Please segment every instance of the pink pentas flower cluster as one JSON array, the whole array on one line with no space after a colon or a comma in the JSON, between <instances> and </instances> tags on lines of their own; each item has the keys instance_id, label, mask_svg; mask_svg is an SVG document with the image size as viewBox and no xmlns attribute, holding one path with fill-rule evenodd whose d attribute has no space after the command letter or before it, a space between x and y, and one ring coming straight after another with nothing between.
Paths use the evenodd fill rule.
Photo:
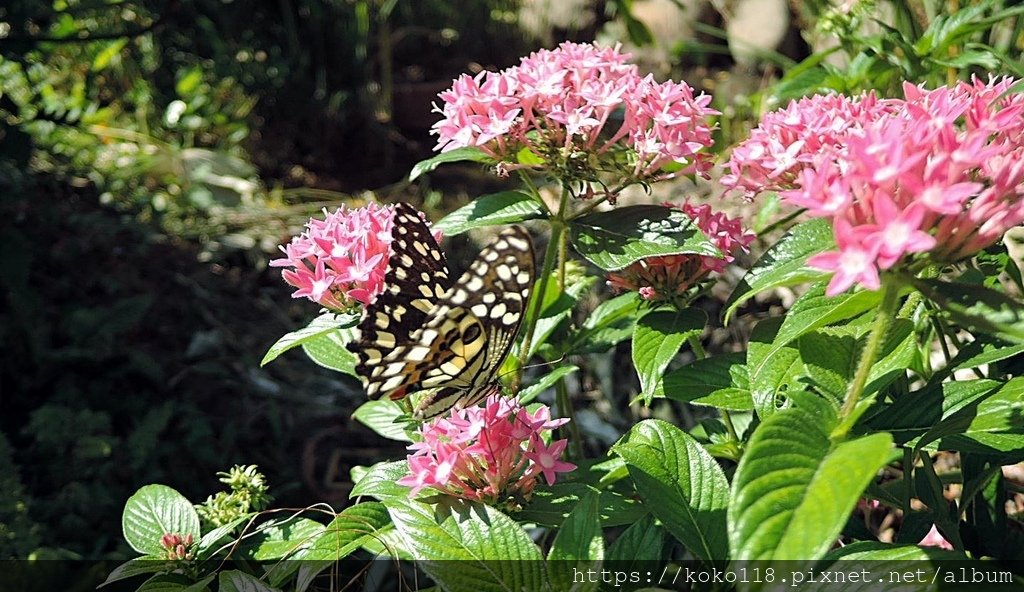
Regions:
<instances>
[{"instance_id":1,"label":"pink pentas flower cluster","mask_svg":"<svg viewBox=\"0 0 1024 592\"><path fill-rule=\"evenodd\" d=\"M663 175L662 168L673 162L683 166L679 172L705 174L711 165L710 156L703 149L712 144L710 117L719 113L709 108L711 96L696 94L686 82L656 82L652 76L641 76L636 66L628 63L629 55L612 48L566 42L552 50L542 49L522 59L519 65L499 72L484 71L476 76L462 75L451 88L439 95L443 104L435 109L444 117L433 126L432 133L438 135L437 149L444 151L475 145L500 162L499 169L506 172L516 167L516 155L525 148L569 180L594 181L600 171L613 170L634 180L653 180Z\"/></svg>"},{"instance_id":2,"label":"pink pentas flower cluster","mask_svg":"<svg viewBox=\"0 0 1024 592\"><path fill-rule=\"evenodd\" d=\"M464 409L453 409L449 416L436 418L420 427L419 433L422 440L411 445L408 460L411 473L397 482L411 488L410 496L414 496L424 488L431 488L451 496L492 504L528 500L541 474L548 484L553 484L558 473L574 470L576 466L560 459L568 441L558 440L546 445L544 434L565 423L568 419L551 419L549 409L542 405L532 413L519 405L516 399L492 394L483 407L475 406Z\"/></svg>"},{"instance_id":3,"label":"pink pentas flower cluster","mask_svg":"<svg viewBox=\"0 0 1024 592\"><path fill-rule=\"evenodd\" d=\"M812 216L832 218L837 250L809 258L809 265L834 272L826 293L833 296L855 285L874 290L880 286L880 273L921 252L938 261L958 261L998 241L1006 230L1024 222L1024 94L1006 94L1016 81L1005 77L984 82L977 80L931 90L904 84L905 99L877 100L872 94L853 99L837 96L814 97L791 103L786 109L766 115L749 139L736 148L730 160L731 174L724 178L726 185L752 195L764 190L775 190L786 202L802 207Z\"/></svg>"},{"instance_id":4,"label":"pink pentas flower cluster","mask_svg":"<svg viewBox=\"0 0 1024 592\"><path fill-rule=\"evenodd\" d=\"M296 288L292 298L308 298L328 309L336 311L347 311L357 306L370 304L384 288L384 280L391 248L393 219L393 208L372 203L362 208L347 209L343 206L333 212L324 211L324 219L312 218L307 222L305 231L280 248L286 256L271 261L269 265L283 268L282 277L290 285Z\"/></svg>"},{"instance_id":5,"label":"pink pentas flower cluster","mask_svg":"<svg viewBox=\"0 0 1024 592\"><path fill-rule=\"evenodd\" d=\"M740 251L746 252L755 235L743 229L739 219L730 217L723 213L714 211L709 204L693 205L687 203L676 205L668 203L664 205L682 210L715 245L721 253L721 257L692 254L685 254L651 257L640 260L625 268L608 275L608 285L619 292L636 291L646 300L657 302L674 302L685 296L689 289L712 272L721 272L734 260L733 253Z\"/></svg>"}]
</instances>

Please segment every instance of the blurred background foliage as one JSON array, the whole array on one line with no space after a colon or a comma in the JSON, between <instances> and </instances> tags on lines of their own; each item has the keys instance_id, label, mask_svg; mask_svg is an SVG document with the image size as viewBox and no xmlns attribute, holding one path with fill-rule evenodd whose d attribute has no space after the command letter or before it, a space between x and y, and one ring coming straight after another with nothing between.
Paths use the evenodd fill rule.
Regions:
<instances>
[{"instance_id":1,"label":"blurred background foliage","mask_svg":"<svg viewBox=\"0 0 1024 592\"><path fill-rule=\"evenodd\" d=\"M271 342L315 315L314 305L295 300L266 262L274 250L319 209L372 198L405 199L444 211L502 185L491 174L472 167L440 169L412 187L404 180L411 164L430 155L431 102L459 73L506 67L534 48L569 40L627 44L645 69L713 93L721 116L717 151L740 139L761 112L793 97L827 90L897 92L902 80L935 84L991 71L1019 74L1020 8L1016 2L888 2L641 0L7 0L0 5L0 499L0 557L117 557L126 554L118 523L124 500L143 483L164 482L199 500L220 488L215 473L233 464L257 464L269 478L278 504L301 506L324 500L344 505L349 467L402 453L348 418L362 397L358 384L316 368L298 354L261 370L258 362ZM590 436L608 440L633 419L592 415ZM611 372L580 392L636 392L632 378L608 390Z\"/></svg>"}]
</instances>

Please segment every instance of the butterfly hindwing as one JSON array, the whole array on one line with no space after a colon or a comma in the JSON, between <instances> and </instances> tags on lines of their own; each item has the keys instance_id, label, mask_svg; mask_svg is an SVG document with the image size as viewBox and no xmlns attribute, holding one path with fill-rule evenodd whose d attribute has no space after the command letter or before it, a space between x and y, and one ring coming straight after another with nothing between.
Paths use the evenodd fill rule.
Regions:
<instances>
[{"instance_id":1,"label":"butterfly hindwing","mask_svg":"<svg viewBox=\"0 0 1024 592\"><path fill-rule=\"evenodd\" d=\"M422 386L437 389L420 400L415 412L418 417L432 417L452 407L466 407L476 403L497 390L494 380L496 372L512 346L522 322L534 278L534 260L530 236L523 228L516 226L503 231L479 256L441 301L420 337L421 347L429 343L445 344L425 371L420 368L423 364L412 364L410 370L423 374Z\"/></svg>"},{"instance_id":2,"label":"butterfly hindwing","mask_svg":"<svg viewBox=\"0 0 1024 592\"><path fill-rule=\"evenodd\" d=\"M357 374L363 378L369 398L389 397L396 400L417 392L421 397L414 414L420 418L434 417L453 407L466 407L500 390L495 381L496 372L513 344L523 318L534 278L534 258L529 234L519 226L502 231L479 255L459 280L452 284L444 257L418 212L406 204L397 205L389 267L385 277L386 289L368 309L359 326L361 340L350 348L358 354Z\"/></svg>"}]
</instances>

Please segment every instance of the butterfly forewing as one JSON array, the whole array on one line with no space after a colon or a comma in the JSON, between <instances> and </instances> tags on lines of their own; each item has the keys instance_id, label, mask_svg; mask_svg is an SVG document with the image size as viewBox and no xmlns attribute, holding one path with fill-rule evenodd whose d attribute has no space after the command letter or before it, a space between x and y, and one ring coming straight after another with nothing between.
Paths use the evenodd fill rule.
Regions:
<instances>
[{"instance_id":1,"label":"butterfly forewing","mask_svg":"<svg viewBox=\"0 0 1024 592\"><path fill-rule=\"evenodd\" d=\"M431 232L416 209L404 203L398 203L395 209L389 266L385 276L385 290L367 310L359 326L361 338L359 344L351 344L350 348L358 357L356 373L365 379L367 394L371 399L386 395L390 396L410 383L401 373L404 366L402 355L397 355L413 343L412 335L422 329L428 320L428 316L440 300L452 287L446 260Z\"/></svg>"},{"instance_id":2,"label":"butterfly forewing","mask_svg":"<svg viewBox=\"0 0 1024 592\"><path fill-rule=\"evenodd\" d=\"M444 258L419 214L411 207L400 203L395 216L393 249L386 278L387 290L368 308L360 325L361 341L352 348L360 358L355 371L363 378L370 398L389 397L395 399L417 393L421 396L414 415L423 419L437 415L453 407L466 407L499 390L494 377L518 333L535 276L532 246L528 233L520 227L508 228L481 252L465 274L452 286Z\"/></svg>"}]
</instances>

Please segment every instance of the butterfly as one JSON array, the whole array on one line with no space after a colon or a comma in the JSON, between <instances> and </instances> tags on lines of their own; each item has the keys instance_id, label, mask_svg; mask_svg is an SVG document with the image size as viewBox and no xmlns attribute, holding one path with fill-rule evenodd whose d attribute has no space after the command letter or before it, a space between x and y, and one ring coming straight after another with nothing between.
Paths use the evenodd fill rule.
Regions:
<instances>
[{"instance_id":1,"label":"butterfly","mask_svg":"<svg viewBox=\"0 0 1024 592\"><path fill-rule=\"evenodd\" d=\"M348 346L357 356L356 373L363 379L368 397L398 400L415 393L422 394L413 414L416 419L428 419L454 408L466 408L500 391L495 373L511 348L524 317L534 279L535 267L532 242L525 229L515 225L501 232L479 255L459 279L453 283L444 255L417 209L400 202L395 209L389 266L385 276L385 289L367 309L359 325L360 340Z\"/></svg>"}]
</instances>

